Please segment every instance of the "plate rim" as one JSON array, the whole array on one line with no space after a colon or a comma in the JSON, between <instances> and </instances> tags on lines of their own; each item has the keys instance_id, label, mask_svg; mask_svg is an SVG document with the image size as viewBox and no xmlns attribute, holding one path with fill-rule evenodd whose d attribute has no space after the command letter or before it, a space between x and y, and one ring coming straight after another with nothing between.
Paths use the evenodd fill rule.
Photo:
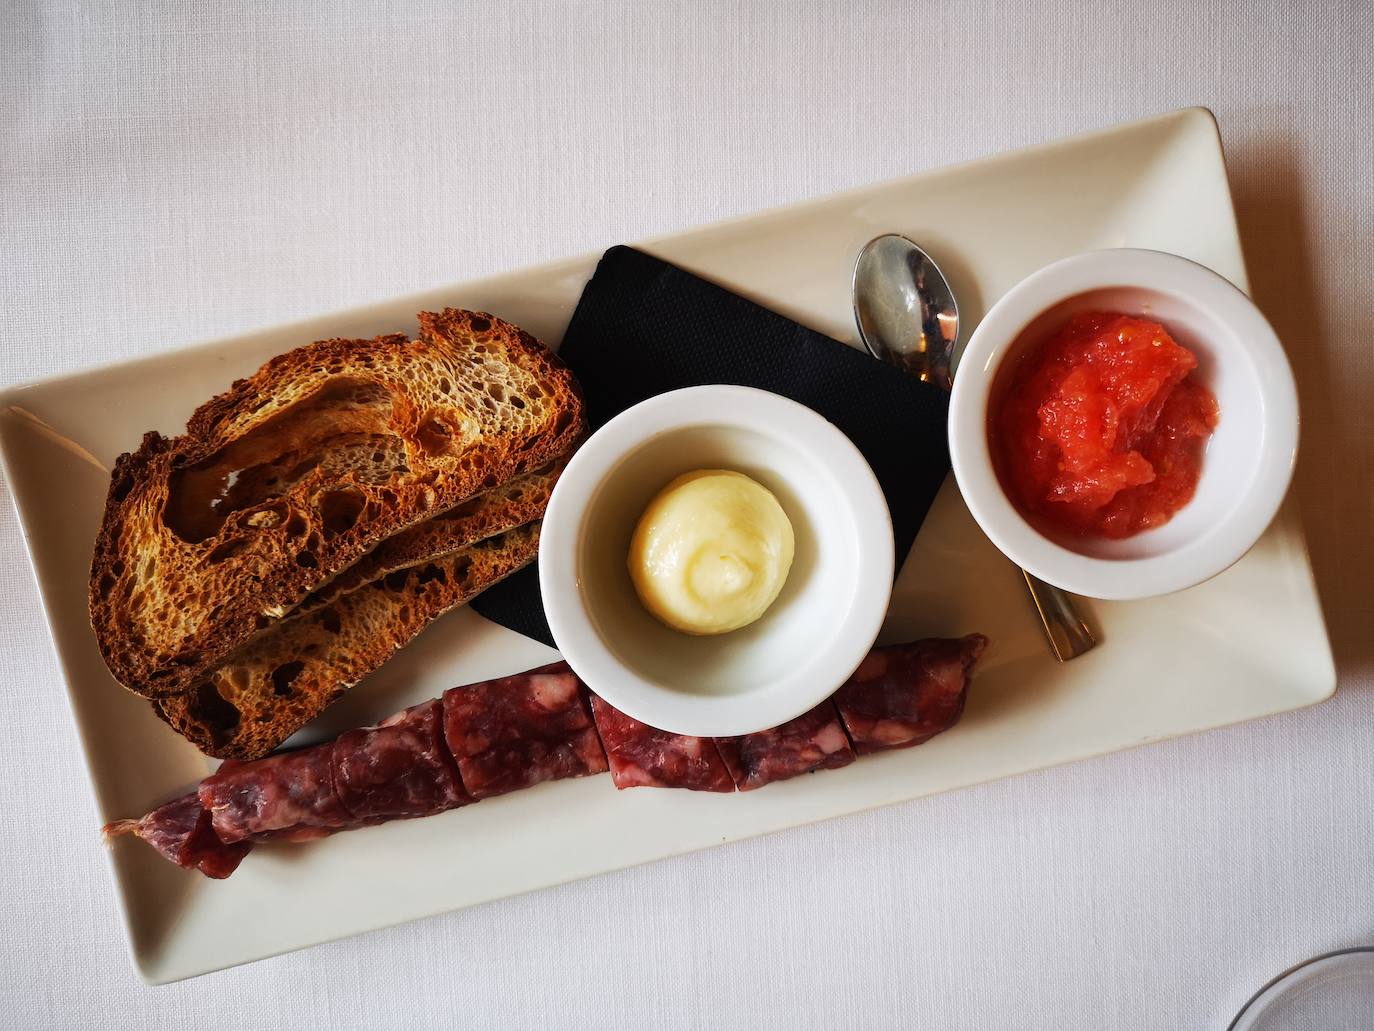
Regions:
<instances>
[{"instance_id":1,"label":"plate rim","mask_svg":"<svg viewBox=\"0 0 1374 1031\"><path fill-rule=\"evenodd\" d=\"M592 270L601 252L586 252L462 280L442 283L386 298L382 298L106 363L95 363L0 388L0 475L7 481L23 540L30 573L41 602L50 647L60 673L69 716L75 730L90 796L100 814L98 781L85 731L75 712L71 670L58 638L58 628L37 563L25 507L15 480L11 450L18 445L11 408L23 408L22 398L31 392L56 389L102 375L243 346L262 336L299 332L303 338L317 331L309 327L365 316L379 308L427 298L440 291L473 290L508 277L570 270L584 265ZM1212 112L1204 107L1187 107L972 159L957 164L937 166L900 176L664 233L634 244L651 251L659 241L678 240L740 224L784 216L797 211L882 190L900 188L972 167L984 167L1172 123L1210 134L1223 178L1227 173L1219 128ZM1290 490L1285 506L1296 530L1289 542L1296 545L1313 598L1316 619L1325 647L1325 665L1312 679L1321 685L1316 696L1295 705L1284 705L1235 721L1157 736L1140 742L1028 767L1024 772L1055 767L1178 737L1320 704L1333 696L1339 683L1296 495ZM267 947L246 958L201 961L172 972L155 950L135 948L131 901L110 849L102 849L112 880L132 966L146 984L168 983L364 931L327 934L316 942L284 948ZM1234 201L1227 178L1225 217L1235 241L1244 282L1236 284L1248 292L1244 253L1235 218ZM943 790L956 790L1007 776L994 774ZM377 929L410 921L411 916L369 925ZM832 818L824 815L787 825L800 826ZM866 811L890 804L880 801L853 810ZM467 906L445 907L431 911L435 915Z\"/></svg>"}]
</instances>

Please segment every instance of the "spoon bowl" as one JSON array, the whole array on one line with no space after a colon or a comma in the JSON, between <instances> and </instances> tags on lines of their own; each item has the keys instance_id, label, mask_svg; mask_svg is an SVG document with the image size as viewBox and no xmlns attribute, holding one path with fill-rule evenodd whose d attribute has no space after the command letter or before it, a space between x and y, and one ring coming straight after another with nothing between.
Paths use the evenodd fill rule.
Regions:
<instances>
[{"instance_id":1,"label":"spoon bowl","mask_svg":"<svg viewBox=\"0 0 1374 1031\"><path fill-rule=\"evenodd\" d=\"M852 282L855 318L862 340L872 356L949 391L952 386L952 365L960 327L957 303L946 277L927 253L905 237L889 234L876 238L863 248L855 265Z\"/></svg>"}]
</instances>

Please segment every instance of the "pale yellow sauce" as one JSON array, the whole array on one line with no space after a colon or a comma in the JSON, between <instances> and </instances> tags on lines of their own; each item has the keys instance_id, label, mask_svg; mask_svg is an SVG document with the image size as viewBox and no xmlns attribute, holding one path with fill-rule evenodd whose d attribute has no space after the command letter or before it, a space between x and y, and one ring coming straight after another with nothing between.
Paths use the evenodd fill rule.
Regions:
<instances>
[{"instance_id":1,"label":"pale yellow sauce","mask_svg":"<svg viewBox=\"0 0 1374 1031\"><path fill-rule=\"evenodd\" d=\"M628 559L629 572L641 602L651 614L670 627L692 635L715 635L735 630L757 621L776 600L787 578L794 556L794 533L786 513L770 491L744 474L722 470L702 470L677 477L655 496L642 515L633 536Z\"/></svg>"}]
</instances>

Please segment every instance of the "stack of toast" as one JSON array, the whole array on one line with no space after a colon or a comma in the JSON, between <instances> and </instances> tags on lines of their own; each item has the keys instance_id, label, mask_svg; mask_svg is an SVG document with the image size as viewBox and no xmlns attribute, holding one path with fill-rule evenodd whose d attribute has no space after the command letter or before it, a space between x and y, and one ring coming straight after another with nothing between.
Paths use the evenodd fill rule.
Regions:
<instances>
[{"instance_id":1,"label":"stack of toast","mask_svg":"<svg viewBox=\"0 0 1374 1031\"><path fill-rule=\"evenodd\" d=\"M210 756L248 760L268 753L413 638L432 619L528 564L537 552L540 519L561 467L586 432L582 402L573 377L545 347L518 328L485 313L449 309L419 315L420 335L320 341L279 356L196 410L179 438L147 433L139 449L116 460L89 581L91 619L102 654L115 679L148 700L167 723Z\"/></svg>"}]
</instances>

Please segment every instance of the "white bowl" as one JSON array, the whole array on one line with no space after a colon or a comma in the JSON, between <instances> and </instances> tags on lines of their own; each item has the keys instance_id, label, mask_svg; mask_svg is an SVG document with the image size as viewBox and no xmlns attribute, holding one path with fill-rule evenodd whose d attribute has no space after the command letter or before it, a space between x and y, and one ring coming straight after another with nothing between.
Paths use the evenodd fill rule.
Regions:
<instances>
[{"instance_id":1,"label":"white bowl","mask_svg":"<svg viewBox=\"0 0 1374 1031\"><path fill-rule=\"evenodd\" d=\"M843 433L809 408L772 393L738 386L701 386L658 395L618 415L583 444L559 479L545 513L539 554L540 584L550 629L566 660L593 691L636 719L672 733L725 737L771 728L805 712L833 692L859 664L877 637L890 597L895 567L891 520L881 489L863 457ZM753 477L774 493L794 526L795 560L780 596L761 619L747 627L719 636L694 637L669 628L650 615L638 600L626 564L635 523L653 496L678 474L704 468L731 469Z\"/></svg>"},{"instance_id":2,"label":"white bowl","mask_svg":"<svg viewBox=\"0 0 1374 1031\"><path fill-rule=\"evenodd\" d=\"M1245 294L1209 269L1177 256L1149 250L1120 249L1080 254L1049 265L1016 285L991 308L969 341L955 374L949 424L951 460L961 493L979 525L998 548L1021 567L1068 591L1101 599L1125 600L1161 595L1195 585L1227 569L1251 548L1275 516L1290 484L1298 440L1298 405L1292 372L1273 329ZM1200 359L1195 374L1212 389L1220 406L1220 422L1207 445L1196 495L1163 526L1123 540L1048 536L1030 523L1010 501L994 469L988 438L989 406L999 387L999 373L1074 313L1091 310L1122 312L1156 320Z\"/></svg>"}]
</instances>

